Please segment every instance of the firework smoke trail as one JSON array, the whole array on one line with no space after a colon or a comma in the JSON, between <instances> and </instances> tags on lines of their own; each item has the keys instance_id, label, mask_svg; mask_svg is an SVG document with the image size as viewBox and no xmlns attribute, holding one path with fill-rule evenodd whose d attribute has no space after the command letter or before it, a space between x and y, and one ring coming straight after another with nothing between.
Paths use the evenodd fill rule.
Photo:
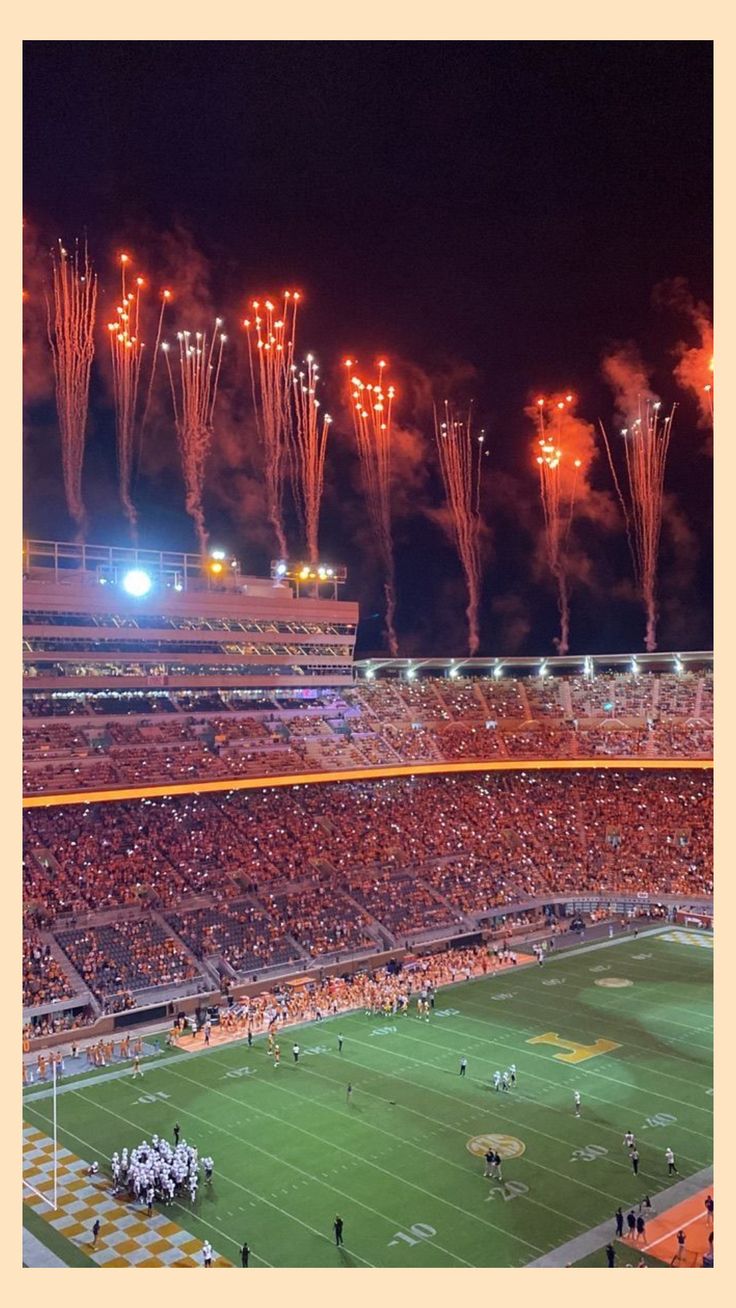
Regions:
<instances>
[{"instance_id":1,"label":"firework smoke trail","mask_svg":"<svg viewBox=\"0 0 736 1308\"><path fill-rule=\"evenodd\" d=\"M320 415L320 401L315 397L319 378L318 366L313 356L309 354L305 361L305 370L299 370L292 364L292 378L295 422L288 426L292 444L291 449L294 468L294 481L295 499L304 527L309 563L318 563L318 532L320 505L324 480L324 467L328 434L332 419L328 414Z\"/></svg>"},{"instance_id":2,"label":"firework smoke trail","mask_svg":"<svg viewBox=\"0 0 736 1308\"><path fill-rule=\"evenodd\" d=\"M244 320L247 337L251 381L258 433L264 447L264 465L268 516L276 536L280 556L285 559L288 553L283 518L284 463L289 443L289 427L291 416L292 369L299 293L286 291L280 315L270 297L252 302L253 318Z\"/></svg>"},{"instance_id":3,"label":"firework smoke trail","mask_svg":"<svg viewBox=\"0 0 736 1308\"><path fill-rule=\"evenodd\" d=\"M52 253L52 276L53 306L47 298L47 331L53 359L56 400L61 440L64 488L68 510L77 527L78 538L83 539L86 527L86 513L82 497L81 482L88 407L90 375L94 351L94 331L97 289L97 278L91 269L86 244L82 255L77 242L72 256L60 243Z\"/></svg>"},{"instance_id":4,"label":"firework smoke trail","mask_svg":"<svg viewBox=\"0 0 736 1308\"><path fill-rule=\"evenodd\" d=\"M656 593L657 567L663 509L664 480L667 456L676 404L665 418L660 415L661 402L649 399L639 403L637 416L621 432L624 448L628 502L623 493L616 472L611 448L604 425L600 424L615 486L624 514L637 584L641 593L646 613L645 645L648 652L656 651Z\"/></svg>"},{"instance_id":5,"label":"firework smoke trail","mask_svg":"<svg viewBox=\"0 0 736 1308\"><path fill-rule=\"evenodd\" d=\"M471 427L473 411L469 408L466 420L458 420L451 405L445 400L444 418L440 419L435 408L435 433L441 470L451 517L454 539L465 576L468 593L467 615L469 631L469 654L476 655L479 645L478 613L479 607L481 571L479 499L483 434L474 440Z\"/></svg>"},{"instance_id":6,"label":"firework smoke trail","mask_svg":"<svg viewBox=\"0 0 736 1308\"><path fill-rule=\"evenodd\" d=\"M563 416L574 397L568 395L563 399L552 401L552 422L545 418L547 403L543 398L537 401L538 450L536 456L540 481L540 493L545 525L545 541L549 566L557 588L557 596L560 619L560 637L554 641L560 655L567 654L569 646L570 610L566 552L574 511L578 472L582 462L578 459L573 460L573 478L568 498L563 494L561 465L564 458L563 439Z\"/></svg>"},{"instance_id":7,"label":"firework smoke trail","mask_svg":"<svg viewBox=\"0 0 736 1308\"><path fill-rule=\"evenodd\" d=\"M384 360L379 360L377 382L365 384L353 371L356 362L348 358L346 365L350 387L350 402L360 461L363 484L371 520L378 544L384 568L384 589L386 600L386 632L391 657L398 655L398 645L395 628L396 594L390 503L390 452L392 429L392 405L396 394L393 385L384 389L383 375L386 364Z\"/></svg>"},{"instance_id":8,"label":"firework smoke trail","mask_svg":"<svg viewBox=\"0 0 736 1308\"><path fill-rule=\"evenodd\" d=\"M659 306L672 311L689 324L692 341L695 336L696 344L680 341L674 350L678 360L674 370L674 375L678 384L682 389L690 392L696 401L700 412L699 427L713 427L713 371L714 333L712 313L705 301L697 301L684 278L678 276L655 287L654 300Z\"/></svg>"},{"instance_id":9,"label":"firework smoke trail","mask_svg":"<svg viewBox=\"0 0 736 1308\"><path fill-rule=\"evenodd\" d=\"M126 273L130 257L124 253L120 256L121 272L121 301L116 310L116 320L108 323L111 352L120 497L124 512L129 522L134 543L137 539L137 514L131 498L131 484L133 468L136 413L144 346L140 336L140 318L141 296L144 286L143 277L135 278L135 290L127 290Z\"/></svg>"},{"instance_id":10,"label":"firework smoke trail","mask_svg":"<svg viewBox=\"0 0 736 1308\"><path fill-rule=\"evenodd\" d=\"M194 522L201 555L206 553L208 540L202 503L205 466L213 435L213 421L225 336L219 332L222 319L215 319L215 329L209 342L206 333L178 332L177 337L179 349L178 374L172 369L168 344L162 344L171 390L186 493L186 508ZM178 397L175 379L175 374L178 378Z\"/></svg>"}]
</instances>

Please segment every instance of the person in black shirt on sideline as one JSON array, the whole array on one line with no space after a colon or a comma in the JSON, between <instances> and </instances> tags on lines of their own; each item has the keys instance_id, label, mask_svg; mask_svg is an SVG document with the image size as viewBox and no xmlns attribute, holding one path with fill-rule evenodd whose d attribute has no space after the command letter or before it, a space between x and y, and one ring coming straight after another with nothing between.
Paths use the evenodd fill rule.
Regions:
<instances>
[{"instance_id":1,"label":"person in black shirt on sideline","mask_svg":"<svg viewBox=\"0 0 736 1308\"><path fill-rule=\"evenodd\" d=\"M340 1216L336 1216L333 1226L335 1237L335 1242L338 1247L343 1245L343 1220Z\"/></svg>"}]
</instances>

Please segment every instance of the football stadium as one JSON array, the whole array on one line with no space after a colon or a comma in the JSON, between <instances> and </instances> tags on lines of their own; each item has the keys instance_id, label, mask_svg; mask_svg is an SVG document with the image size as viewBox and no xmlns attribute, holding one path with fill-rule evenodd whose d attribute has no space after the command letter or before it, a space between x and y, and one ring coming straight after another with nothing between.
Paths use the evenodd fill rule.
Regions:
<instances>
[{"instance_id":1,"label":"football stadium","mask_svg":"<svg viewBox=\"0 0 736 1308\"><path fill-rule=\"evenodd\" d=\"M24 1206L30 1258L49 1266L197 1266L208 1241L215 1266L240 1265L244 1243L254 1266L454 1267L601 1264L620 1210L619 1259L697 1266L709 1252L706 1199L712 1199L712 657L706 653L569 658L353 661L357 605L341 598L337 579L274 566L272 579L249 578L228 560L29 540L24 553Z\"/></svg>"},{"instance_id":2,"label":"football stadium","mask_svg":"<svg viewBox=\"0 0 736 1308\"><path fill-rule=\"evenodd\" d=\"M22 1019L22 1263L24 1269L379 1269L403 1273L430 1269L714 1269L713 1082L713 580L712 47L706 40L388 40L298 39L303 12L290 40L29 40L24 45L22 695Z\"/></svg>"}]
</instances>

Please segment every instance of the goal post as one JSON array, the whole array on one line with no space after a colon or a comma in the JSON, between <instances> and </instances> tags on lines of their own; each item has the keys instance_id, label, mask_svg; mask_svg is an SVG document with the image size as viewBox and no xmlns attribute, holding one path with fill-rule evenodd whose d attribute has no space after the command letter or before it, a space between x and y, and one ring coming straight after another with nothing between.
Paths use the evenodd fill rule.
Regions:
<instances>
[{"instance_id":1,"label":"goal post","mask_svg":"<svg viewBox=\"0 0 736 1308\"><path fill-rule=\"evenodd\" d=\"M51 1207L53 1211L57 1211L58 1203L58 1142L57 1119L57 1073L56 1060L51 1058L52 1072L52 1171L51 1176L52 1184L50 1193L41 1191L23 1176L23 1187L29 1191Z\"/></svg>"}]
</instances>

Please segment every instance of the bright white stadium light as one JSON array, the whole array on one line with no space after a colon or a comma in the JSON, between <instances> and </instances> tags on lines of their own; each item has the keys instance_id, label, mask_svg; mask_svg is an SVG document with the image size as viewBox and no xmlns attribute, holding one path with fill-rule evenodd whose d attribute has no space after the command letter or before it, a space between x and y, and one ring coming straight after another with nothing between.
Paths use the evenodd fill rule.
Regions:
<instances>
[{"instance_id":1,"label":"bright white stadium light","mask_svg":"<svg viewBox=\"0 0 736 1308\"><path fill-rule=\"evenodd\" d=\"M219 561L223 561L226 556L224 551L219 549L212 549L210 557L214 560Z\"/></svg>"},{"instance_id":2,"label":"bright white stadium light","mask_svg":"<svg viewBox=\"0 0 736 1308\"><path fill-rule=\"evenodd\" d=\"M148 573L141 569L137 568L133 568L124 575L122 582L122 586L126 593L136 598L141 598L148 594L152 586L152 579Z\"/></svg>"}]
</instances>

